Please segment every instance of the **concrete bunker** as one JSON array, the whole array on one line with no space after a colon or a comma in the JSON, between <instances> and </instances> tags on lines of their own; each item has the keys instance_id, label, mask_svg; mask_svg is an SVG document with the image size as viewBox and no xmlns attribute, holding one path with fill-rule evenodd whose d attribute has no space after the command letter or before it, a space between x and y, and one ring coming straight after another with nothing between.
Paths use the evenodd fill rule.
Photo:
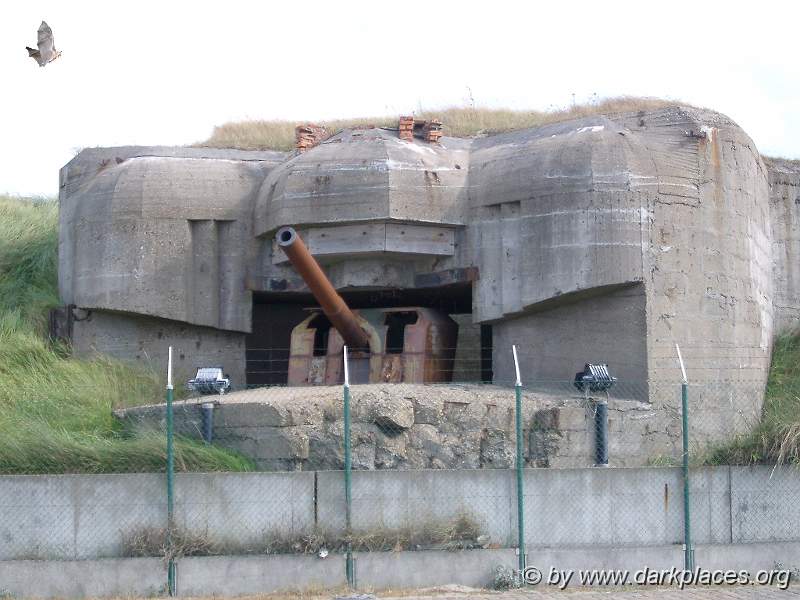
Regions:
<instances>
[{"instance_id":1,"label":"concrete bunker","mask_svg":"<svg viewBox=\"0 0 800 600\"><path fill-rule=\"evenodd\" d=\"M61 170L59 261L59 286L62 302L82 315L69 326L75 353L101 352L163 368L166 346L176 346L178 377L190 377L201 362L224 366L236 387L289 383L293 357L307 362L297 368L298 380L338 381L326 364L345 337L317 315L322 307L274 239L283 226L296 229L369 340L366 373L387 371L389 379L405 377L408 353L414 328L423 323L457 323L452 380L510 384L508 351L516 342L526 385L554 378L565 383L588 362L607 362L621 389L635 380L643 410L669 408L660 383L680 378L673 342L681 342L691 382L753 381L753 394L702 397L696 419L716 427L700 433L713 440L741 432L758 420L774 335L797 327L800 309L791 285L792 265L799 264L790 224L800 221L794 197L798 175L792 167L763 161L747 134L723 114L682 106L651 111L590 116L540 127L465 140L439 136L406 136L381 128L346 130L290 153L182 148L98 148L84 150ZM563 447L579 444L565 412L557 430ZM307 340L302 353L293 353L293 338ZM432 423L416 422L422 434Z\"/></svg>"}]
</instances>

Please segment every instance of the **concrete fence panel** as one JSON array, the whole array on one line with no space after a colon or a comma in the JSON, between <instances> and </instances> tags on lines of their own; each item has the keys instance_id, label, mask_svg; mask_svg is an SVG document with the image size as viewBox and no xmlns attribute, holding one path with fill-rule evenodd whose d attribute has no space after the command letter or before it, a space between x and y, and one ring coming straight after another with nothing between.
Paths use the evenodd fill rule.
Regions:
<instances>
[{"instance_id":1,"label":"concrete fence panel","mask_svg":"<svg viewBox=\"0 0 800 600\"><path fill-rule=\"evenodd\" d=\"M142 531L163 529L166 524L166 488L164 474L0 476L0 561L31 559L81 560L131 555L130 540ZM670 546L683 542L683 488L680 468L589 469L525 469L524 474L526 546L530 549L553 549L586 546ZM268 541L278 536L293 540L316 527L336 534L345 531L344 473L332 472L284 472L181 474L176 477L175 517L178 528L217 544L215 553L266 552ZM416 529L453 523L459 516L468 516L488 538L480 543L485 547L516 547L516 490L513 471L507 469L360 471L353 472L352 526L357 533L391 529ZM800 541L800 471L791 467L723 467L693 469L691 477L691 518L695 545Z\"/></svg>"},{"instance_id":2,"label":"concrete fence panel","mask_svg":"<svg viewBox=\"0 0 800 600\"><path fill-rule=\"evenodd\" d=\"M126 547L134 537L166 527L167 517L165 476L160 474L0 476L0 505L3 517L0 521L0 560L39 559L81 559L125 556L129 551ZM206 539L240 548L263 541L265 536L275 534L290 535L310 529L314 523L314 472L296 473L241 473L179 474L176 478L175 520L178 527Z\"/></svg>"},{"instance_id":3,"label":"concrete fence panel","mask_svg":"<svg viewBox=\"0 0 800 600\"><path fill-rule=\"evenodd\" d=\"M755 466L753 467L731 467L731 495L732 539L733 543L752 542L789 541L800 539L800 470L794 467L785 467Z\"/></svg>"},{"instance_id":4,"label":"concrete fence panel","mask_svg":"<svg viewBox=\"0 0 800 600\"><path fill-rule=\"evenodd\" d=\"M529 547L652 545L681 544L683 533L683 485L680 468L647 468L613 469L589 469L529 470L524 472L526 543ZM696 470L691 476L692 521L697 543L712 543L729 541L730 513L728 502L728 472L726 467Z\"/></svg>"},{"instance_id":5,"label":"concrete fence panel","mask_svg":"<svg viewBox=\"0 0 800 600\"><path fill-rule=\"evenodd\" d=\"M477 524L481 533L489 536L492 542L504 546L512 543L515 520L516 501L513 472L505 469L467 469L461 470L365 471L353 472L352 504L353 526L355 531L396 528L416 528L426 525L443 525L452 522L460 516L467 516ZM342 472L319 472L318 477L318 520L321 526L335 530L343 530L345 523L345 498Z\"/></svg>"},{"instance_id":6,"label":"concrete fence panel","mask_svg":"<svg viewBox=\"0 0 800 600\"><path fill-rule=\"evenodd\" d=\"M164 477L158 474L121 474L115 475L0 476L0 502L3 517L0 521L0 559L82 559L120 556L125 535L140 527L164 527L166 522L166 501Z\"/></svg>"},{"instance_id":7,"label":"concrete fence panel","mask_svg":"<svg viewBox=\"0 0 800 600\"><path fill-rule=\"evenodd\" d=\"M313 530L315 520L314 505L314 472L255 473L179 474L176 479L176 499L175 504L176 524L189 532L205 537L214 542L239 550L243 548L258 548L267 538L276 536L291 537Z\"/></svg>"}]
</instances>

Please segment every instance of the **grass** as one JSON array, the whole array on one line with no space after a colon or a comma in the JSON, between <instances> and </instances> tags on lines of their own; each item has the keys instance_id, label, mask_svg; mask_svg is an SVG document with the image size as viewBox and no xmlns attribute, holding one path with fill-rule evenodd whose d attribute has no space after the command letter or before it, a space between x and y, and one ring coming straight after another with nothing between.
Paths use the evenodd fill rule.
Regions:
<instances>
[{"instance_id":1,"label":"grass","mask_svg":"<svg viewBox=\"0 0 800 600\"><path fill-rule=\"evenodd\" d=\"M764 406L761 421L750 433L737 437L728 444L711 450L703 462L714 464L792 464L800 466L800 333L778 337L773 347L772 360L765 396Z\"/></svg>"},{"instance_id":2,"label":"grass","mask_svg":"<svg viewBox=\"0 0 800 600\"><path fill-rule=\"evenodd\" d=\"M451 107L435 110L420 110L414 116L419 119L440 119L443 123L444 135L456 137L471 137L545 125L551 123L598 114L609 114L658 109L682 103L661 99L623 96L549 111L500 109L473 107ZM294 121L278 120L250 120L228 123L215 127L210 138L196 145L203 147L234 148L249 150L273 150L288 151L293 149L295 144L294 129L298 123ZM359 126L372 125L379 127L398 127L398 115L369 118L342 119L317 122L326 128L331 135L343 129Z\"/></svg>"},{"instance_id":3,"label":"grass","mask_svg":"<svg viewBox=\"0 0 800 600\"><path fill-rule=\"evenodd\" d=\"M126 433L112 414L112 407L150 403L162 397L162 386L157 375L108 358L80 359L72 358L67 347L53 343L47 337L47 311L58 304L57 282L57 204L53 201L0 197L0 473L83 473L157 471L165 469L165 436L150 432ZM182 438L176 445L176 467L181 470L252 470L252 462L230 452Z\"/></svg>"}]
</instances>

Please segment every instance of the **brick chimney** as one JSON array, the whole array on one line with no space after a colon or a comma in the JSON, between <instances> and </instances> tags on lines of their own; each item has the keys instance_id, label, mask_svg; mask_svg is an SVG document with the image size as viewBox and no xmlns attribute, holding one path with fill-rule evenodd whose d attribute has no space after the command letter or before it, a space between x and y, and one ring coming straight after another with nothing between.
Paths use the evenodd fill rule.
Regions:
<instances>
[{"instance_id":1,"label":"brick chimney","mask_svg":"<svg viewBox=\"0 0 800 600\"><path fill-rule=\"evenodd\" d=\"M414 120L414 116L400 116L399 121L399 138L403 140L409 141L413 141Z\"/></svg>"},{"instance_id":2,"label":"brick chimney","mask_svg":"<svg viewBox=\"0 0 800 600\"><path fill-rule=\"evenodd\" d=\"M438 143L443 133L442 130L442 122L433 118L432 120L424 122L423 128L423 132L425 140L430 143Z\"/></svg>"},{"instance_id":3,"label":"brick chimney","mask_svg":"<svg viewBox=\"0 0 800 600\"><path fill-rule=\"evenodd\" d=\"M326 139L328 136L326 129L322 126L309 123L296 126L295 133L296 148L299 152L303 152L314 147Z\"/></svg>"}]
</instances>

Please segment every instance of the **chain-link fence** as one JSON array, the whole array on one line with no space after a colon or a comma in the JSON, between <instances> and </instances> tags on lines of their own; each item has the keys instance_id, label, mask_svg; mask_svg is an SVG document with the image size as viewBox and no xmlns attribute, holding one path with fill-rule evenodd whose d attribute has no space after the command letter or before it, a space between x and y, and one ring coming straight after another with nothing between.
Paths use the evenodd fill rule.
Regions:
<instances>
[{"instance_id":1,"label":"chain-link fence","mask_svg":"<svg viewBox=\"0 0 800 600\"><path fill-rule=\"evenodd\" d=\"M692 567L694 545L800 541L800 471L792 465L791 430L770 438L763 422L774 408L762 382L672 382L616 381L609 373L585 371L583 378L558 381L527 380L524 371L506 382L493 378L483 350L448 362L371 365L358 356L336 363L326 356L302 366L321 385L273 385L201 397L180 389L179 398L116 410L115 438L94 451L125 455L124 468L65 468L62 475L0 477L2 560L159 556L166 558L167 589L176 590L174 565L190 555L346 555L348 582L357 584L357 561L361 553L441 550L519 549L519 567L541 550L554 548L686 545L685 566ZM86 475L101 470L128 474Z\"/></svg>"}]
</instances>

